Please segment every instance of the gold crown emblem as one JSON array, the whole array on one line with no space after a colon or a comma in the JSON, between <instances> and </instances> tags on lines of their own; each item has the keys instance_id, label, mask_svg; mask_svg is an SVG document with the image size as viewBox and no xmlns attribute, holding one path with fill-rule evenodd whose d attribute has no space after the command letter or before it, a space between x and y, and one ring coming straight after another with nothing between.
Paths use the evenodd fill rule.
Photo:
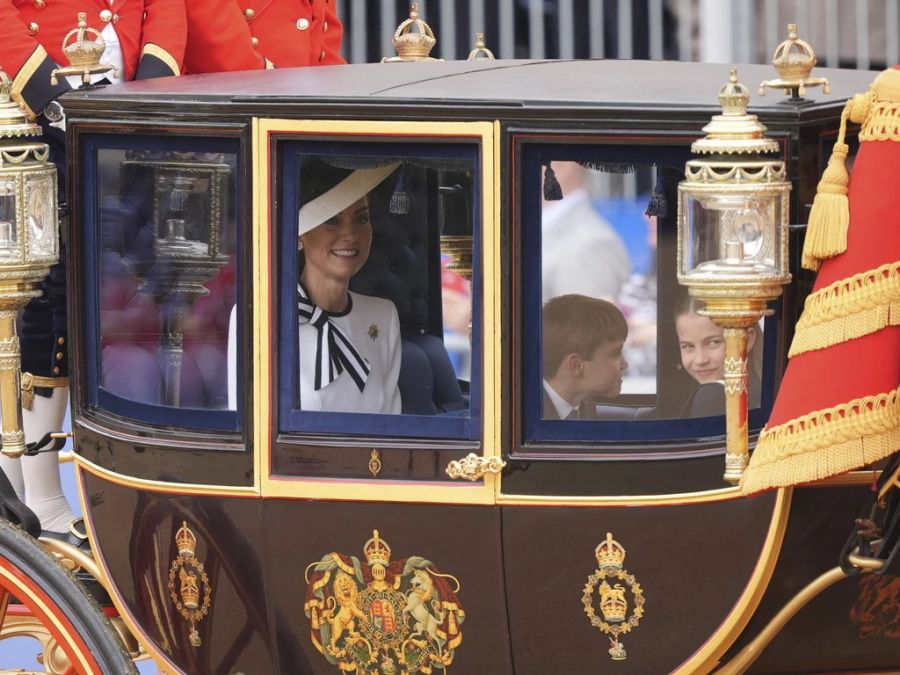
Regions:
<instances>
[{"instance_id":1,"label":"gold crown emblem","mask_svg":"<svg viewBox=\"0 0 900 675\"><path fill-rule=\"evenodd\" d=\"M179 555L185 557L190 557L194 555L197 541L196 537L188 527L184 520L182 525L177 532L175 538Z\"/></svg>"},{"instance_id":2,"label":"gold crown emblem","mask_svg":"<svg viewBox=\"0 0 900 675\"><path fill-rule=\"evenodd\" d=\"M774 53L772 62L782 79L788 80L808 78L817 61L814 51L808 43L798 37L797 24L788 24L788 39L780 43Z\"/></svg>"},{"instance_id":3,"label":"gold crown emblem","mask_svg":"<svg viewBox=\"0 0 900 675\"><path fill-rule=\"evenodd\" d=\"M600 595L600 609L606 621L610 623L620 623L624 621L627 613L627 602L625 596L625 590L623 586L617 583L613 588L604 580L599 589Z\"/></svg>"},{"instance_id":4,"label":"gold crown emblem","mask_svg":"<svg viewBox=\"0 0 900 675\"><path fill-rule=\"evenodd\" d=\"M62 45L64 51L71 65L76 67L93 66L99 64L106 47L105 42L99 31L87 25L85 12L77 12L78 27L68 32L64 38ZM88 37L88 33L94 34L95 38ZM75 40L70 42L71 37Z\"/></svg>"},{"instance_id":5,"label":"gold crown emblem","mask_svg":"<svg viewBox=\"0 0 900 675\"><path fill-rule=\"evenodd\" d=\"M419 16L417 3L412 3L409 18L400 23L394 34L392 42L401 60L426 60L436 43L433 31L427 23Z\"/></svg>"},{"instance_id":6,"label":"gold crown emblem","mask_svg":"<svg viewBox=\"0 0 900 675\"><path fill-rule=\"evenodd\" d=\"M366 542L363 549L366 560L370 566L378 564L387 567L390 561L391 550L387 542L381 539L377 530L373 530L373 537Z\"/></svg>"},{"instance_id":7,"label":"gold crown emblem","mask_svg":"<svg viewBox=\"0 0 900 675\"><path fill-rule=\"evenodd\" d=\"M595 555L600 569L606 571L620 570L623 566L626 553L624 547L612 538L612 534L608 532L605 540L595 548Z\"/></svg>"}]
</instances>

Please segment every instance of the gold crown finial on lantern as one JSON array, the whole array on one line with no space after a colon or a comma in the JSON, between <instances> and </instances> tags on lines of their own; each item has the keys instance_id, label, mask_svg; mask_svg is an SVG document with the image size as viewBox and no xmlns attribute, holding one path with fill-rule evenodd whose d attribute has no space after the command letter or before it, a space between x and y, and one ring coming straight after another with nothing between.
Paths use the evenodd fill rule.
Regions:
<instances>
[{"instance_id":1,"label":"gold crown finial on lantern","mask_svg":"<svg viewBox=\"0 0 900 675\"><path fill-rule=\"evenodd\" d=\"M432 61L437 59L428 56L436 43L436 39L430 26L419 16L417 3L412 2L409 17L400 24L393 35L392 42L397 52L397 56L383 58L382 62Z\"/></svg>"},{"instance_id":2,"label":"gold crown finial on lantern","mask_svg":"<svg viewBox=\"0 0 900 675\"><path fill-rule=\"evenodd\" d=\"M787 94L797 99L805 95L807 87L822 85L824 93L830 93L830 84L826 78L811 78L811 73L817 62L815 53L810 44L798 37L797 24L792 23L788 25L788 38L777 46L773 54L772 63L779 75L779 79L764 81L760 85L758 94L764 95L767 87L772 88L785 89Z\"/></svg>"},{"instance_id":3,"label":"gold crown finial on lantern","mask_svg":"<svg viewBox=\"0 0 900 675\"><path fill-rule=\"evenodd\" d=\"M729 81L721 86L718 96L724 115L745 115L749 101L749 91L747 87L738 81L737 68L730 68Z\"/></svg>"},{"instance_id":4,"label":"gold crown finial on lantern","mask_svg":"<svg viewBox=\"0 0 900 675\"><path fill-rule=\"evenodd\" d=\"M491 50L487 49L483 33L479 32L476 32L475 37L475 44L474 48L468 55L467 60L495 60L495 57Z\"/></svg>"},{"instance_id":5,"label":"gold crown finial on lantern","mask_svg":"<svg viewBox=\"0 0 900 675\"><path fill-rule=\"evenodd\" d=\"M100 74L113 71L114 76L118 76L118 68L110 64L100 63L106 48L106 43L100 32L87 24L87 14L83 12L77 12L77 27L66 34L62 42L62 49L70 64L66 67L54 69L51 74L51 84L55 86L58 82L58 75L68 76L80 75L84 84L89 84L92 74Z\"/></svg>"},{"instance_id":6,"label":"gold crown finial on lantern","mask_svg":"<svg viewBox=\"0 0 900 675\"><path fill-rule=\"evenodd\" d=\"M767 128L759 121L758 116L746 113L749 100L749 90L739 81L736 68L730 68L729 81L720 88L718 96L722 109L722 114L713 116L710 122L702 130L708 135L692 144L692 151L701 154L771 153L779 149L776 141L765 138L764 133Z\"/></svg>"},{"instance_id":7,"label":"gold crown finial on lantern","mask_svg":"<svg viewBox=\"0 0 900 675\"><path fill-rule=\"evenodd\" d=\"M373 530L373 537L366 542L363 549L366 560L369 565L374 565L379 564L386 567L389 565L390 561L391 550L387 542L381 539L377 530Z\"/></svg>"},{"instance_id":8,"label":"gold crown finial on lantern","mask_svg":"<svg viewBox=\"0 0 900 675\"><path fill-rule=\"evenodd\" d=\"M28 121L26 112L21 105L12 99L12 81L4 71L0 68L0 138L11 138L27 136L40 136L42 132L39 126Z\"/></svg>"}]
</instances>

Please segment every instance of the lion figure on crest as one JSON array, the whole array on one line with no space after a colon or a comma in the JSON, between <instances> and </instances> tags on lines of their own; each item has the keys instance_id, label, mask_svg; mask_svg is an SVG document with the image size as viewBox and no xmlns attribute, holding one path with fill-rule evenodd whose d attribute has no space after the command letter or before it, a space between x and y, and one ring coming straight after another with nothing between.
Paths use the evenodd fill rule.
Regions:
<instances>
[{"instance_id":1,"label":"lion figure on crest","mask_svg":"<svg viewBox=\"0 0 900 675\"><path fill-rule=\"evenodd\" d=\"M333 583L334 596L328 598L327 608L322 613L322 618L328 622L331 634L329 642L329 652L336 657L342 650L337 646L346 629L350 637L356 637L360 634L355 630L355 620L359 619L363 622L367 622L368 618L357 606L358 589L352 578L344 572L338 572Z\"/></svg>"}]
</instances>

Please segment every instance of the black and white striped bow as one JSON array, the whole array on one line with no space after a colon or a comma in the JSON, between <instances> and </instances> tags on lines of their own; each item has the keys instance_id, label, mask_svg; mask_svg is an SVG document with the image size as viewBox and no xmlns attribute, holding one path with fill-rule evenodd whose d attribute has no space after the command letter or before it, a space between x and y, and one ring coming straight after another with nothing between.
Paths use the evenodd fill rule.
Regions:
<instances>
[{"instance_id":1,"label":"black and white striped bow","mask_svg":"<svg viewBox=\"0 0 900 675\"><path fill-rule=\"evenodd\" d=\"M302 284L298 284L298 306L300 323L308 322L317 329L317 341L315 359L315 372L314 389L318 391L332 382L346 369L362 393L369 373L369 362L359 354L343 331L331 321L327 312L316 305L310 300L308 294ZM352 308L352 297L348 297L348 313Z\"/></svg>"}]
</instances>

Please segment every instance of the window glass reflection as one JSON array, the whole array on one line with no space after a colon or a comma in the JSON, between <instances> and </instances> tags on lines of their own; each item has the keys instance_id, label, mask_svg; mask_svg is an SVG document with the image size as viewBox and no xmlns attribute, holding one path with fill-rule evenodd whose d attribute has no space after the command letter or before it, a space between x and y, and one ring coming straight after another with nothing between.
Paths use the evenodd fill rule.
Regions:
<instances>
[{"instance_id":1,"label":"window glass reflection","mask_svg":"<svg viewBox=\"0 0 900 675\"><path fill-rule=\"evenodd\" d=\"M226 153L160 152L101 149L98 153L100 241L100 387L108 392L139 403L185 408L222 409L227 407L228 318L235 303L235 209L234 205L235 155Z\"/></svg>"}]
</instances>

